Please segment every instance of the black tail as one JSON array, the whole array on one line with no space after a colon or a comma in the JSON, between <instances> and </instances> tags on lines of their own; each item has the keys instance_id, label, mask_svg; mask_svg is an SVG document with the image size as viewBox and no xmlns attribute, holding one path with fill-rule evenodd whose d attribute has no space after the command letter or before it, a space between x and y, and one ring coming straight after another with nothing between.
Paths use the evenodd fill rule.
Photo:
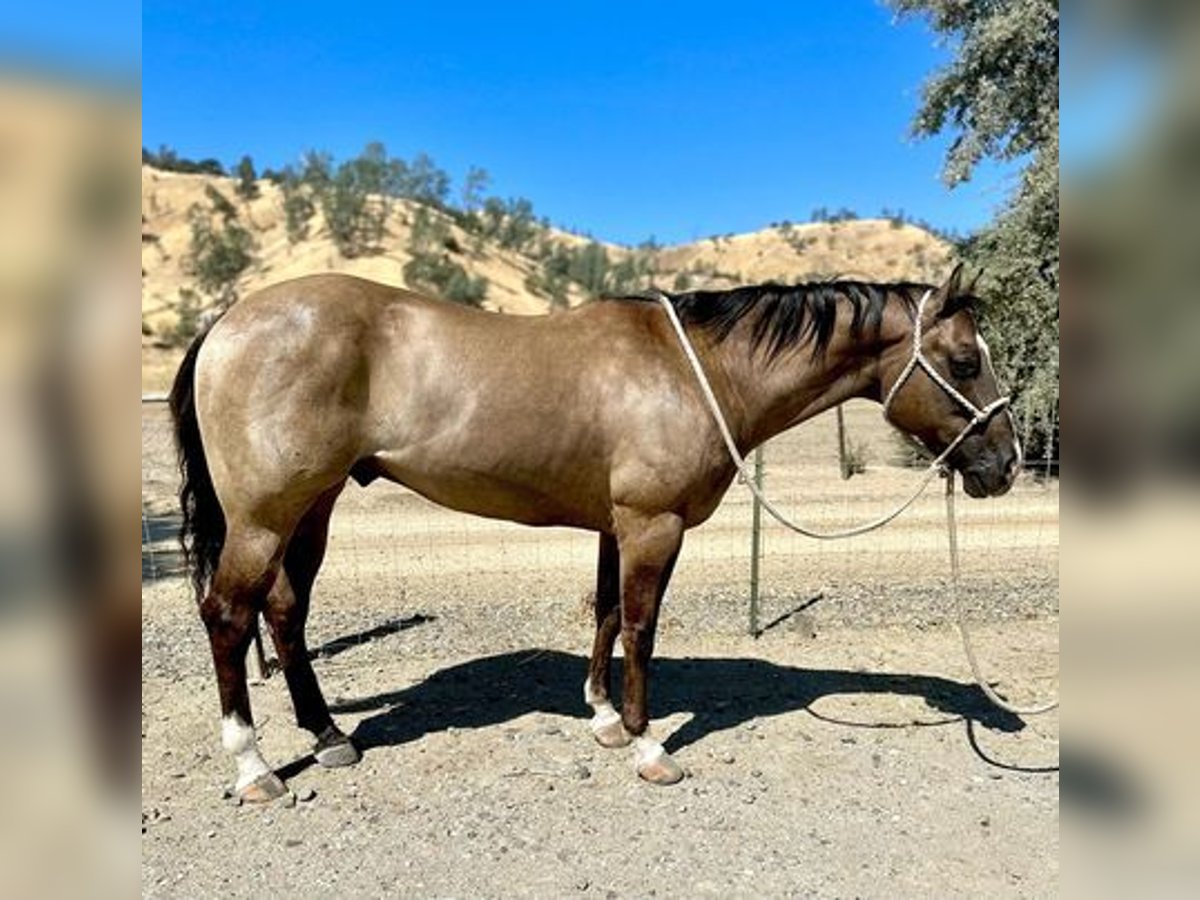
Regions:
<instances>
[{"instance_id":1,"label":"black tail","mask_svg":"<svg viewBox=\"0 0 1200 900\"><path fill-rule=\"evenodd\" d=\"M170 407L174 422L176 445L182 482L179 495L182 514L180 541L186 563L190 569L198 603L202 599L217 566L226 535L225 519L212 483L196 415L194 392L196 358L207 334L203 332L189 347L174 381L169 399Z\"/></svg>"}]
</instances>

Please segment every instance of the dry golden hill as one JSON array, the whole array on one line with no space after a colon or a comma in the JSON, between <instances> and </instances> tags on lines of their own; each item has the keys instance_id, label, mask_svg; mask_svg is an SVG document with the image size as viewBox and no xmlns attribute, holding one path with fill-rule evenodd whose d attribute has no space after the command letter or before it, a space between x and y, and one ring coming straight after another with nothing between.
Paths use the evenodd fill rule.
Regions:
<instances>
[{"instance_id":1,"label":"dry golden hill","mask_svg":"<svg viewBox=\"0 0 1200 900\"><path fill-rule=\"evenodd\" d=\"M400 199L392 204L381 252L348 260L340 255L319 211L313 216L309 238L292 246L286 237L281 188L266 180L259 181L259 196L248 202L237 197L233 178L172 172L142 166L142 289L143 387L147 390L164 390L181 354L176 329L181 292L194 286L186 266L191 240L188 212L196 204L207 208L206 187L211 185L236 204L240 223L251 231L255 241L255 262L237 284L239 296L278 281L315 272L340 271L404 287L403 267L410 259L411 226L418 204ZM662 288L729 287L739 283L788 282L838 276L878 280L933 280L944 270L951 251L946 243L918 227L876 219L777 227L648 251L604 245L613 264L635 254L653 272L652 281ZM542 268L536 258L482 242L447 220L454 260L472 276L488 279L485 308L516 314L541 314L550 310L550 300L529 290L526 280ZM588 239L552 229L543 236L568 247L579 247ZM573 304L584 301L584 291L572 284L568 301Z\"/></svg>"}]
</instances>

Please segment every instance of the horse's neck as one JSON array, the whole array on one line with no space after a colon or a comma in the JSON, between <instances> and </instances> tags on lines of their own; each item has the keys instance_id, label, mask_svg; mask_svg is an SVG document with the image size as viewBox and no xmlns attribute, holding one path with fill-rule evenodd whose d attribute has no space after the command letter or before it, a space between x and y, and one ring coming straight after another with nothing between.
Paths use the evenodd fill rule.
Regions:
<instances>
[{"instance_id":1,"label":"horse's neck","mask_svg":"<svg viewBox=\"0 0 1200 900\"><path fill-rule=\"evenodd\" d=\"M747 451L776 435L851 398L878 395L877 357L864 347L852 344L831 346L825 354L813 359L807 346L788 350L774 362L768 362L763 354L750 354L748 347L732 343L720 348L720 365L725 374L725 391L732 395L723 399L722 407L732 411L730 424L742 451Z\"/></svg>"}]
</instances>

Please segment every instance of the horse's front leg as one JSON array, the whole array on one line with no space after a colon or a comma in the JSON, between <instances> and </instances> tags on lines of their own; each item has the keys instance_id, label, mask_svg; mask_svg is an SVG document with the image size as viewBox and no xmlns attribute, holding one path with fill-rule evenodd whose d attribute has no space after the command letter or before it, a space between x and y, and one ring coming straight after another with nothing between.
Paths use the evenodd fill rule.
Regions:
<instances>
[{"instance_id":1,"label":"horse's front leg","mask_svg":"<svg viewBox=\"0 0 1200 900\"><path fill-rule=\"evenodd\" d=\"M624 654L624 665L622 722L626 731L633 736L636 770L643 779L658 784L671 784L683 779L683 770L647 732L649 720L647 701L648 666L652 655L659 608L681 546L683 531L682 519L672 513L645 515L624 511L618 518L618 541L620 558L621 632Z\"/></svg>"},{"instance_id":2,"label":"horse's front leg","mask_svg":"<svg viewBox=\"0 0 1200 900\"><path fill-rule=\"evenodd\" d=\"M616 537L601 533L600 538L595 601L596 633L584 689L584 700L593 710L591 727L596 740L606 749L627 746L631 739L610 699L610 667L614 644L621 626L619 552Z\"/></svg>"}]
</instances>

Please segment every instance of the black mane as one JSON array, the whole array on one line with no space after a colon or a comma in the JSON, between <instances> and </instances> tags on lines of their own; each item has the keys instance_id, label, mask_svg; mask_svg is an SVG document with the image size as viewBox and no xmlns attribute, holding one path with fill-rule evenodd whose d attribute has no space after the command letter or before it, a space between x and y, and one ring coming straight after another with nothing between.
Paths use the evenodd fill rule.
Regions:
<instances>
[{"instance_id":1,"label":"black mane","mask_svg":"<svg viewBox=\"0 0 1200 900\"><path fill-rule=\"evenodd\" d=\"M889 283L871 283L848 280L832 280L788 286L773 283L722 290L692 291L677 293L663 292L671 301L682 323L710 331L718 341L725 339L744 318L752 317L751 347L753 352L764 346L769 358L811 339L811 352L815 358L826 350L834 330L839 300L846 300L852 307L851 333L856 339L864 333L877 334L888 299L896 296L913 315L918 297L931 286L907 282ZM656 301L658 294L640 294L607 299L622 301Z\"/></svg>"}]
</instances>

